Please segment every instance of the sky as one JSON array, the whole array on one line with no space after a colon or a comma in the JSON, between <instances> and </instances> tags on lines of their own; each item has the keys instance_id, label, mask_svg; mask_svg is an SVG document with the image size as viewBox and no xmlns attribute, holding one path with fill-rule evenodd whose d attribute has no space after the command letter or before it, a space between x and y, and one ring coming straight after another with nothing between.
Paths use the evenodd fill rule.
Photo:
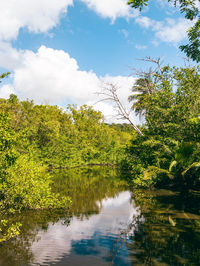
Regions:
<instances>
[{"instance_id":1,"label":"sky","mask_svg":"<svg viewBox=\"0 0 200 266\"><path fill-rule=\"evenodd\" d=\"M183 54L178 47L187 42L187 35L186 31L192 24L181 15L179 10L165 0L152 0L146 8L141 12L132 8L126 4L126 0L20 0L0 0L1 11L0 22L0 73L10 71L12 75L0 84L0 97L8 98L11 93L16 94L21 100L32 99L38 104L51 104L65 107L69 104L81 105L86 104L94 106L94 108L103 112L108 122L117 122L114 116L115 111L111 102L101 102L97 94L109 83L117 85L119 97L127 109L131 106L127 99L131 92L131 88L136 78L132 69L148 69L149 65L139 59L149 56L156 58L162 58L163 64L178 65L184 65ZM133 120L139 124L138 119L133 114Z\"/></svg>"}]
</instances>

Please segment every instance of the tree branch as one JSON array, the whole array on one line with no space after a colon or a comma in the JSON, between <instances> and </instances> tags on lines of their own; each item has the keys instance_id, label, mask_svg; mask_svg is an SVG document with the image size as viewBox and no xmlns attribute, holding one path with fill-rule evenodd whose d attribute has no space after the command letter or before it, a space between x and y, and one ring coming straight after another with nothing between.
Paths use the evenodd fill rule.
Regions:
<instances>
[{"instance_id":1,"label":"tree branch","mask_svg":"<svg viewBox=\"0 0 200 266\"><path fill-rule=\"evenodd\" d=\"M133 122L130 117L130 111L128 112L120 100L118 96L117 91L118 90L117 86L111 83L107 83L106 86L107 87L104 87L102 91L97 93L98 95L103 96L103 99L102 99L97 102L96 103L104 101L109 101L113 103L114 103L115 107L117 110L117 117L121 119L127 120L133 127L141 136L144 136L142 132L140 130Z\"/></svg>"}]
</instances>

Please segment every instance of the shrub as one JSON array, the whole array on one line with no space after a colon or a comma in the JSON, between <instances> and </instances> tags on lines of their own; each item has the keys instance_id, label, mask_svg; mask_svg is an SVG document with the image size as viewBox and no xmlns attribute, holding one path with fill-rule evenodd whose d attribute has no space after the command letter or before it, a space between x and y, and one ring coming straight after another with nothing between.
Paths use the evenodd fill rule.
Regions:
<instances>
[{"instance_id":1,"label":"shrub","mask_svg":"<svg viewBox=\"0 0 200 266\"><path fill-rule=\"evenodd\" d=\"M0 177L0 209L7 209L11 212L16 210L27 209L35 209L58 208L66 208L70 203L70 199L66 197L60 197L59 194L52 193L51 186L51 176L47 172L45 167L37 163L30 159L26 155L22 155L16 160L15 164L6 169L5 174Z\"/></svg>"}]
</instances>

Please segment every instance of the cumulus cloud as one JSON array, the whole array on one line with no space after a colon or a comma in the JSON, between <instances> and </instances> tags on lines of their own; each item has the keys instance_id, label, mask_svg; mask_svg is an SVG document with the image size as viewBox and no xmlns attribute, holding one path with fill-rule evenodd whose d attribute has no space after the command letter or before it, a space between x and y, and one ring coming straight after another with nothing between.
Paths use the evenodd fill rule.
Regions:
<instances>
[{"instance_id":1,"label":"cumulus cloud","mask_svg":"<svg viewBox=\"0 0 200 266\"><path fill-rule=\"evenodd\" d=\"M75 59L70 57L70 55L62 50L56 50L42 46L41 46L36 53L29 51L25 51L22 60L22 64L14 70L14 86L22 98L29 97L33 99L37 102L47 101L51 103L61 103L62 101L67 99L78 104L90 100L94 96L91 94L97 90L100 83L99 79L96 74L91 71L88 72L80 70L78 65Z\"/></svg>"},{"instance_id":2,"label":"cumulus cloud","mask_svg":"<svg viewBox=\"0 0 200 266\"><path fill-rule=\"evenodd\" d=\"M13 69L13 84L5 85L0 88L0 97L8 97L10 93L15 93L22 99L32 99L37 103L45 103L62 105L68 103L74 103L78 105L86 104L90 105L94 105L94 108L103 112L109 122L114 121L114 115L113 104L110 102L101 102L94 104L101 99L97 94L106 83L111 83L117 86L120 99L127 109L130 107L127 99L130 94L131 88L135 80L133 77L119 76L98 76L92 71L84 71L80 69L76 60L63 50L56 50L42 45L37 52L35 52L28 50L17 52L14 48L13 52L14 58L13 60L16 64ZM12 56L10 60L12 63Z\"/></svg>"},{"instance_id":3,"label":"cumulus cloud","mask_svg":"<svg viewBox=\"0 0 200 266\"><path fill-rule=\"evenodd\" d=\"M156 32L156 37L164 42L174 43L178 43L185 39L187 35L187 29L193 25L195 23L182 18L180 18L177 20L168 18L167 20L166 18L166 24L161 26Z\"/></svg>"},{"instance_id":4,"label":"cumulus cloud","mask_svg":"<svg viewBox=\"0 0 200 266\"><path fill-rule=\"evenodd\" d=\"M138 11L135 10L131 8L127 5L127 0L80 0L83 2L91 9L95 11L96 13L105 18L111 18L113 22L117 17L123 17L127 18L134 17L138 15Z\"/></svg>"},{"instance_id":5,"label":"cumulus cloud","mask_svg":"<svg viewBox=\"0 0 200 266\"><path fill-rule=\"evenodd\" d=\"M0 40L2 41L16 39L18 35L20 28L27 28L31 32L37 33L40 32L46 32L58 24L61 15L66 13L68 7L73 5L73 0L18 0L8 0L4 1L1 1L0 31ZM126 4L126 0L79 0L85 3L88 7L104 18L109 18L113 21L118 17L123 17L128 18L136 16L139 12L132 9Z\"/></svg>"},{"instance_id":6,"label":"cumulus cloud","mask_svg":"<svg viewBox=\"0 0 200 266\"><path fill-rule=\"evenodd\" d=\"M2 85L4 86L0 87L0 98L3 98L8 99L10 95L11 94L15 93L13 86L10 84L5 84L7 85Z\"/></svg>"},{"instance_id":7,"label":"cumulus cloud","mask_svg":"<svg viewBox=\"0 0 200 266\"><path fill-rule=\"evenodd\" d=\"M73 0L59 0L55 1L51 0L9 0L5 1L2 1L1 5L0 28L0 50L3 47L2 42L8 46L8 44L4 41L9 41L17 38L20 28L26 28L31 32L37 33L41 32L43 33L48 31L59 23L61 15L66 13L68 7L73 5ZM167 19L164 21L157 21L145 16L139 15L138 10L131 8L126 4L127 0L79 0L86 4L89 9L91 9L103 18L110 18L114 22L116 18L121 17L128 19L129 18L135 18L136 23L143 28L154 30L156 39L168 42L175 43L179 42L185 38L187 28L191 26L191 22L181 18L175 20L171 19ZM128 36L128 32L124 30L120 31L126 37ZM9 47L10 51L17 56L16 52Z\"/></svg>"},{"instance_id":8,"label":"cumulus cloud","mask_svg":"<svg viewBox=\"0 0 200 266\"><path fill-rule=\"evenodd\" d=\"M0 40L5 40L16 39L20 28L27 27L29 31L35 32L36 33L41 32L45 32L55 26L59 21L60 15L67 12L67 7L73 4L73 0L27 0L7 0L5 1L1 1L0 31Z\"/></svg>"},{"instance_id":9,"label":"cumulus cloud","mask_svg":"<svg viewBox=\"0 0 200 266\"><path fill-rule=\"evenodd\" d=\"M14 69L15 69L15 67L19 66L21 61L21 57L23 53L23 51L18 50L14 48L13 48L9 42L4 42L0 41L0 59L1 57L0 63L0 67L7 69L10 71Z\"/></svg>"},{"instance_id":10,"label":"cumulus cloud","mask_svg":"<svg viewBox=\"0 0 200 266\"><path fill-rule=\"evenodd\" d=\"M131 77L109 77L111 76L101 77L97 76L93 71L85 71L80 69L76 60L67 53L62 50L56 50L42 46L35 52L28 50L17 50L11 46L10 41L17 38L20 28L26 27L30 32L46 32L59 23L60 16L67 12L67 8L73 4L73 0L59 0L55 1L51 0L8 0L1 3L0 29L0 67L13 71L13 84L5 85L0 88L0 97L8 97L9 94L15 92L21 99L28 98L34 99L36 103L48 102L52 104L60 104L70 102L80 105L85 103L91 105L97 100L95 92L99 91L104 82L114 82L119 88L119 95L126 107L128 108L127 99L135 79ZM113 22L118 17L130 18L134 17L137 24L146 29L154 31L155 41L161 41L175 44L183 40L186 36L186 30L192 24L183 18L175 19L165 19L165 21L156 21L146 16L140 15L126 4L126 0L79 0L86 4L88 7L104 18L110 18ZM113 115L113 109L111 104L106 102L102 102L95 106L109 116ZM128 37L129 32L123 29L119 32ZM136 49L146 49L145 45L135 45Z\"/></svg>"},{"instance_id":11,"label":"cumulus cloud","mask_svg":"<svg viewBox=\"0 0 200 266\"><path fill-rule=\"evenodd\" d=\"M140 16L135 19L136 23L140 26L146 29L151 29L154 33L155 31L155 38L157 39L153 40L157 42L159 41L166 42L174 44L176 44L184 40L187 36L187 29L191 27L194 23L194 21L190 21L184 18L179 18L175 19L167 18L163 21L157 21L145 16Z\"/></svg>"}]
</instances>

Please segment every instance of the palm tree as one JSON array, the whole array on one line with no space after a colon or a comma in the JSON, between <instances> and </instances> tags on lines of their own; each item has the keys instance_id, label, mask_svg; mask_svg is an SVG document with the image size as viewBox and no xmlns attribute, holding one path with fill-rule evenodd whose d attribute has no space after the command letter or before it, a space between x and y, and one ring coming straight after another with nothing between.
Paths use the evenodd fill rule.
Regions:
<instances>
[{"instance_id":1,"label":"palm tree","mask_svg":"<svg viewBox=\"0 0 200 266\"><path fill-rule=\"evenodd\" d=\"M163 177L171 179L175 185L176 185L180 188L190 188L194 187L200 183L200 162L198 157L197 159L194 152L199 150L197 143L193 142L183 142L181 143L180 143L174 155L174 157L170 164L169 169L166 170L156 166L149 166L145 172L144 175L145 178L151 178L154 176L158 180ZM161 182L164 181L165 183L165 180L160 180Z\"/></svg>"},{"instance_id":2,"label":"palm tree","mask_svg":"<svg viewBox=\"0 0 200 266\"><path fill-rule=\"evenodd\" d=\"M133 104L131 108L135 111L136 115L142 116L145 115L146 110L145 106L145 102L146 96L148 96L152 94L155 90L155 84L152 80L152 74L150 71L149 73L145 73L145 75L144 76L137 79L132 88L132 90L133 94L128 97L129 102L133 102Z\"/></svg>"}]
</instances>

